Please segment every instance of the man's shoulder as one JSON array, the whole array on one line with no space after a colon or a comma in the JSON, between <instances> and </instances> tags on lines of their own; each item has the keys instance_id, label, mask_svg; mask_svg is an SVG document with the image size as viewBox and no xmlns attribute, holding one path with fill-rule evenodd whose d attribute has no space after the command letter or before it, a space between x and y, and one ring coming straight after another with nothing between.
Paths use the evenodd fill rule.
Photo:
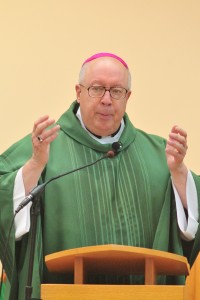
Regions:
<instances>
[{"instance_id":1,"label":"man's shoulder","mask_svg":"<svg viewBox=\"0 0 200 300\"><path fill-rule=\"evenodd\" d=\"M141 139L139 140L144 141L155 144L166 145L166 139L161 136L155 134L149 133L141 129L137 129L139 128L135 129L137 130L137 136L136 134L137 139Z\"/></svg>"}]
</instances>

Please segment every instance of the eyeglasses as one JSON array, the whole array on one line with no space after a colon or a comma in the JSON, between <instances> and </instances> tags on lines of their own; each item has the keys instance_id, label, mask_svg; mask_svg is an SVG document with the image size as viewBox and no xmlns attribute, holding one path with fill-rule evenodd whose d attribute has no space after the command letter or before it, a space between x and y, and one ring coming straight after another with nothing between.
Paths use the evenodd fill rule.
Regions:
<instances>
[{"instance_id":1,"label":"eyeglasses","mask_svg":"<svg viewBox=\"0 0 200 300\"><path fill-rule=\"evenodd\" d=\"M87 87L81 84L79 85L87 89L88 91L89 96L95 98L100 98L104 96L107 90L108 92L109 90L110 96L114 99L119 100L124 99L128 91L124 88L120 87L112 87L109 89L105 88L107 87L99 86L91 86L87 88Z\"/></svg>"}]
</instances>

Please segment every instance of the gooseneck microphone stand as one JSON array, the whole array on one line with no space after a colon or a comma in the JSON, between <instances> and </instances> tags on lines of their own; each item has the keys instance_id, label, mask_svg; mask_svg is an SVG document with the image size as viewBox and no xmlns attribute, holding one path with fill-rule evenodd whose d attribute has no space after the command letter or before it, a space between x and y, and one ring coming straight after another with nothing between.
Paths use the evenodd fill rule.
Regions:
<instances>
[{"instance_id":1,"label":"gooseneck microphone stand","mask_svg":"<svg viewBox=\"0 0 200 300\"><path fill-rule=\"evenodd\" d=\"M35 247L36 239L37 227L37 223L38 217L40 214L40 194L38 195L36 195L31 210L31 222L30 235L29 246L29 263L27 280L27 284L25 288L25 299L28 300L34 299L36 300L36 298L31 298L32 292L32 287L33 267L34 261Z\"/></svg>"}]
</instances>

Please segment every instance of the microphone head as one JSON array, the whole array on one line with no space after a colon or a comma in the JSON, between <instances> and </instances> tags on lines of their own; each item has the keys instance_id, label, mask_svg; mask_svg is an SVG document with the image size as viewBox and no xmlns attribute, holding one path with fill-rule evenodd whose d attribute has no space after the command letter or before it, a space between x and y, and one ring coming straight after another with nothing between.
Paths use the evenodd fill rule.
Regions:
<instances>
[{"instance_id":1,"label":"microphone head","mask_svg":"<svg viewBox=\"0 0 200 300\"><path fill-rule=\"evenodd\" d=\"M114 150L115 154L122 148L122 144L119 142L114 142L112 145L112 149Z\"/></svg>"},{"instance_id":2,"label":"microphone head","mask_svg":"<svg viewBox=\"0 0 200 300\"><path fill-rule=\"evenodd\" d=\"M116 156L118 153L119 149L123 148L122 147L122 144L119 142L114 142L112 145L112 150L110 150L106 153L106 157L112 158Z\"/></svg>"}]
</instances>

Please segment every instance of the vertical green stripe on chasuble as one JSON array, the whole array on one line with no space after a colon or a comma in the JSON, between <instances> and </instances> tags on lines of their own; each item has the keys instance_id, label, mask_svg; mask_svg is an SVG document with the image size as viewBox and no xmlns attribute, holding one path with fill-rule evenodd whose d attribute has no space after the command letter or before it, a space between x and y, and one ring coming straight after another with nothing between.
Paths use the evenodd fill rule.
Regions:
<instances>
[{"instance_id":1,"label":"vertical green stripe on chasuble","mask_svg":"<svg viewBox=\"0 0 200 300\"><path fill-rule=\"evenodd\" d=\"M120 197L122 200L125 207L127 206L127 212L125 215L129 216L131 211L132 211L132 213L136 211L136 202L139 197L136 181L136 176L133 164L128 153L125 154L127 155L122 156L121 160L123 172L123 176L121 176L120 181ZM138 219L139 219L141 214L139 209L135 215L134 213L134 217L129 219L129 230L127 230L127 234L129 234L128 239L127 243L131 245L140 245L140 236L141 235L143 235L143 228L142 224L140 225ZM133 173L130 180L130 174L129 172ZM123 186L126 186L126 189L122 189ZM137 235L139 229L140 235ZM126 165L130 167L128 169ZM130 187L135 187L133 191L133 188Z\"/></svg>"},{"instance_id":2,"label":"vertical green stripe on chasuble","mask_svg":"<svg viewBox=\"0 0 200 300\"><path fill-rule=\"evenodd\" d=\"M98 174L99 163L97 163L95 167L90 167L87 171L87 175L86 173L87 178L87 182L85 182L89 191L89 195L91 195L91 198L87 206L91 206L91 215L88 215L88 218L91 218L94 227L92 230L92 234L90 230L87 230L87 233L93 235L94 241L95 244L99 243L103 238L102 236L103 232L102 228L101 215L99 215L99 196L97 187L98 183L95 179L99 177L95 174ZM88 164L89 163L95 159L90 150L89 155L90 153L88 160L86 160ZM87 156L85 149L84 150L85 158L87 159L86 154ZM90 240L90 236L88 234L88 240ZM89 207L85 207L85 209L89 209ZM84 201L84 199L81 200Z\"/></svg>"},{"instance_id":3,"label":"vertical green stripe on chasuble","mask_svg":"<svg viewBox=\"0 0 200 300\"><path fill-rule=\"evenodd\" d=\"M86 245L88 244L87 237L86 222L86 218L87 214L85 214L84 209L84 204L82 200L84 197L84 189L82 185L82 181L80 179L80 173L78 173L82 171L79 171L74 173L76 185L74 193L76 194L75 198L77 201L77 207L78 219L82 221L82 226L80 226L80 232L82 243ZM73 166L79 166L80 162L78 160L78 156L73 154L76 153L76 148L74 143L70 143L69 145L70 147L69 152L71 161ZM86 163L85 164L89 163L85 154L85 150L83 147L83 152L82 154L85 159Z\"/></svg>"},{"instance_id":4,"label":"vertical green stripe on chasuble","mask_svg":"<svg viewBox=\"0 0 200 300\"><path fill-rule=\"evenodd\" d=\"M142 176L143 185L142 187L144 196L144 199L142 199L139 200L146 206L146 210L140 207L140 215L142 219L142 214L144 218L144 211L146 211L148 212L145 217L146 217L146 220L142 220L144 221L143 223L142 221L143 225L145 221L148 225L147 230L148 228L148 235L144 238L149 238L149 242L153 240L153 233L151 213L152 202L151 195L152 193L150 185L149 174L147 167L142 155L140 154L142 153L141 150L142 150L139 144L134 144L139 164ZM145 198L146 199L145 204L144 201ZM143 231L144 233L144 229L143 227ZM141 189L141 187L138 188Z\"/></svg>"},{"instance_id":5,"label":"vertical green stripe on chasuble","mask_svg":"<svg viewBox=\"0 0 200 300\"><path fill-rule=\"evenodd\" d=\"M91 219L89 223L93 224L93 228L87 228L87 223L85 227L80 229L85 231L84 232L85 239L84 239L83 243L90 244L91 239L90 234L94 235L94 240L93 240L96 244L110 242L116 243L116 239L113 228L114 223L113 214L112 203L113 195L111 186L110 177L115 178L114 169L112 164L112 160L106 158L106 162L102 161L84 171L84 180L82 181L83 177L82 174L78 174L77 176L79 188L82 192L81 195L81 199L79 199L80 216L84 217L85 216ZM88 149L83 148L83 152L87 164L94 160L94 152L90 150L88 156ZM86 201L90 207L86 207L84 203ZM87 215L89 210L91 210L91 214ZM87 194L89 199L85 199L84 199ZM97 155L95 159L100 158ZM102 169L104 175L102 177Z\"/></svg>"}]
</instances>

